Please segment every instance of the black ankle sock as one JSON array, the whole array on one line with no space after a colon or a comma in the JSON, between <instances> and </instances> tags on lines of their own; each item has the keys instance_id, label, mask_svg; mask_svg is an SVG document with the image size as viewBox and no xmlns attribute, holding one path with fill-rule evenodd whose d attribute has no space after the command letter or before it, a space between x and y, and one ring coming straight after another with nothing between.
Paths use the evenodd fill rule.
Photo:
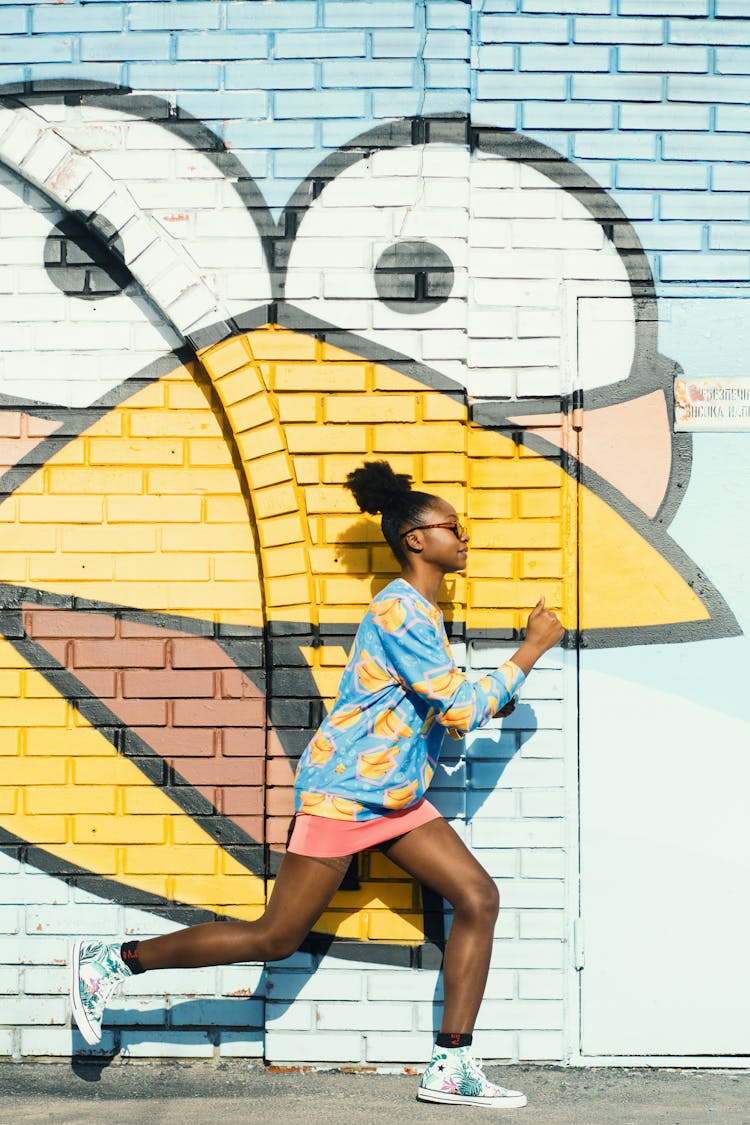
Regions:
<instances>
[{"instance_id":1,"label":"black ankle sock","mask_svg":"<svg viewBox=\"0 0 750 1125\"><path fill-rule=\"evenodd\" d=\"M122 959L134 975L140 974L146 971L140 962L137 951L139 943L138 941L131 941L122 943L120 951Z\"/></svg>"},{"instance_id":2,"label":"black ankle sock","mask_svg":"<svg viewBox=\"0 0 750 1125\"><path fill-rule=\"evenodd\" d=\"M437 1035L436 1046L443 1048L458 1048L472 1045L473 1038L473 1034L447 1033L441 1032Z\"/></svg>"}]
</instances>

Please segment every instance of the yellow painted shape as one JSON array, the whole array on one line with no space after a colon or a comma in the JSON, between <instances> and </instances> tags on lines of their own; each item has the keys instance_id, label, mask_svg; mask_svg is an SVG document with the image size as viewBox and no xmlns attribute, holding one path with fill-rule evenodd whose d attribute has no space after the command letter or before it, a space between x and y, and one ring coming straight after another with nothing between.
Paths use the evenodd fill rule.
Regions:
<instances>
[{"instance_id":1,"label":"yellow painted shape","mask_svg":"<svg viewBox=\"0 0 750 1125\"><path fill-rule=\"evenodd\" d=\"M27 581L45 591L225 623L263 626L262 595L252 530L239 479L218 418L188 368L181 366L119 405L56 454L9 497L17 507L20 523L5 528L0 556L0 581L23 581L13 568L19 546L28 547L30 528L57 528L54 549L31 554ZM189 441L198 441L197 433L211 440L214 455L210 466L191 467ZM210 501L235 503L224 515L215 507L210 527L206 522ZM164 400L179 389L178 404L165 409ZM219 464L216 454L221 447L224 457Z\"/></svg>"},{"instance_id":2,"label":"yellow painted shape","mask_svg":"<svg viewBox=\"0 0 750 1125\"><path fill-rule=\"evenodd\" d=\"M265 898L264 880L246 870L156 786L130 760L124 757L60 695L45 700L44 724L59 732L72 729L69 754L63 758L57 745L53 756L18 753L3 757L3 794L17 793L16 801L3 800L0 827L41 847L58 858L92 872L114 878L132 887L162 895L167 885L170 899L239 918L253 919L261 913ZM39 697L50 691L50 685L6 640L0 640L0 657L5 668L14 666L24 674L28 692L13 700L4 700L7 723L27 733L39 733ZM126 808L131 794L140 793L146 787L150 793L150 815L96 812L97 805L108 810ZM194 883L195 872L208 869L214 874L203 884ZM172 826L179 820L182 845L172 843ZM228 886L232 887L232 897L227 899Z\"/></svg>"},{"instance_id":3,"label":"yellow painted shape","mask_svg":"<svg viewBox=\"0 0 750 1125\"><path fill-rule=\"evenodd\" d=\"M581 628L621 628L709 620L709 614L700 598L662 555L601 499L585 488L580 488L582 541L581 558Z\"/></svg>"}]
</instances>

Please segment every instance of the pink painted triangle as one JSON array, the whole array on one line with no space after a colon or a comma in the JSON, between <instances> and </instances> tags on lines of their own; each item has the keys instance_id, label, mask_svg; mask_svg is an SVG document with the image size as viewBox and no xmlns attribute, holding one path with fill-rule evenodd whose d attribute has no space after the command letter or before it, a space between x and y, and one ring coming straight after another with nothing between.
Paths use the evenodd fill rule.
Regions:
<instances>
[{"instance_id":1,"label":"pink painted triangle","mask_svg":"<svg viewBox=\"0 0 750 1125\"><path fill-rule=\"evenodd\" d=\"M557 413L513 416L510 421L563 448L611 484L650 517L655 515L665 495L671 471L672 449L671 432L664 393L660 390L611 406L582 411L582 429L579 433L563 425L564 415Z\"/></svg>"}]
</instances>

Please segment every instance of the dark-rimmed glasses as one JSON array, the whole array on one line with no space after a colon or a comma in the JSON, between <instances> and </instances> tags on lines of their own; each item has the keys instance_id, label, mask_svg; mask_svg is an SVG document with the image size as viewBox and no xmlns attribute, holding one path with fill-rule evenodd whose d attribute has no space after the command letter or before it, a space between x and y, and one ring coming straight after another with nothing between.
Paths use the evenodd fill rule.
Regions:
<instances>
[{"instance_id":1,"label":"dark-rimmed glasses","mask_svg":"<svg viewBox=\"0 0 750 1125\"><path fill-rule=\"evenodd\" d=\"M423 530L435 528L441 528L450 529L459 540L469 536L467 530L459 520L447 521L425 525L417 525L406 530L400 534L400 539L414 530Z\"/></svg>"}]
</instances>

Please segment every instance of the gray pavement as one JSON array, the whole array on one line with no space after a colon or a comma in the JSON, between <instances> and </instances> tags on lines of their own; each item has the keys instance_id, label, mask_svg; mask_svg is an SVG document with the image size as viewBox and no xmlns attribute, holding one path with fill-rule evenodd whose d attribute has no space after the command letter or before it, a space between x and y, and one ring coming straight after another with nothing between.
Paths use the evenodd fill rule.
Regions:
<instances>
[{"instance_id":1,"label":"gray pavement","mask_svg":"<svg viewBox=\"0 0 750 1125\"><path fill-rule=\"evenodd\" d=\"M411 1075L331 1071L277 1071L243 1061L159 1062L117 1060L106 1066L80 1062L0 1062L0 1122L53 1122L57 1125L191 1125L208 1121L229 1125L252 1122L268 1125L298 1121L307 1125L374 1125L379 1122L466 1122L486 1119L483 1109L431 1106L415 1101L417 1078ZM528 1093L529 1106L502 1115L524 1125L750 1125L750 1071L587 1069L532 1065L518 1065L504 1068L486 1067L495 1080Z\"/></svg>"}]
</instances>

